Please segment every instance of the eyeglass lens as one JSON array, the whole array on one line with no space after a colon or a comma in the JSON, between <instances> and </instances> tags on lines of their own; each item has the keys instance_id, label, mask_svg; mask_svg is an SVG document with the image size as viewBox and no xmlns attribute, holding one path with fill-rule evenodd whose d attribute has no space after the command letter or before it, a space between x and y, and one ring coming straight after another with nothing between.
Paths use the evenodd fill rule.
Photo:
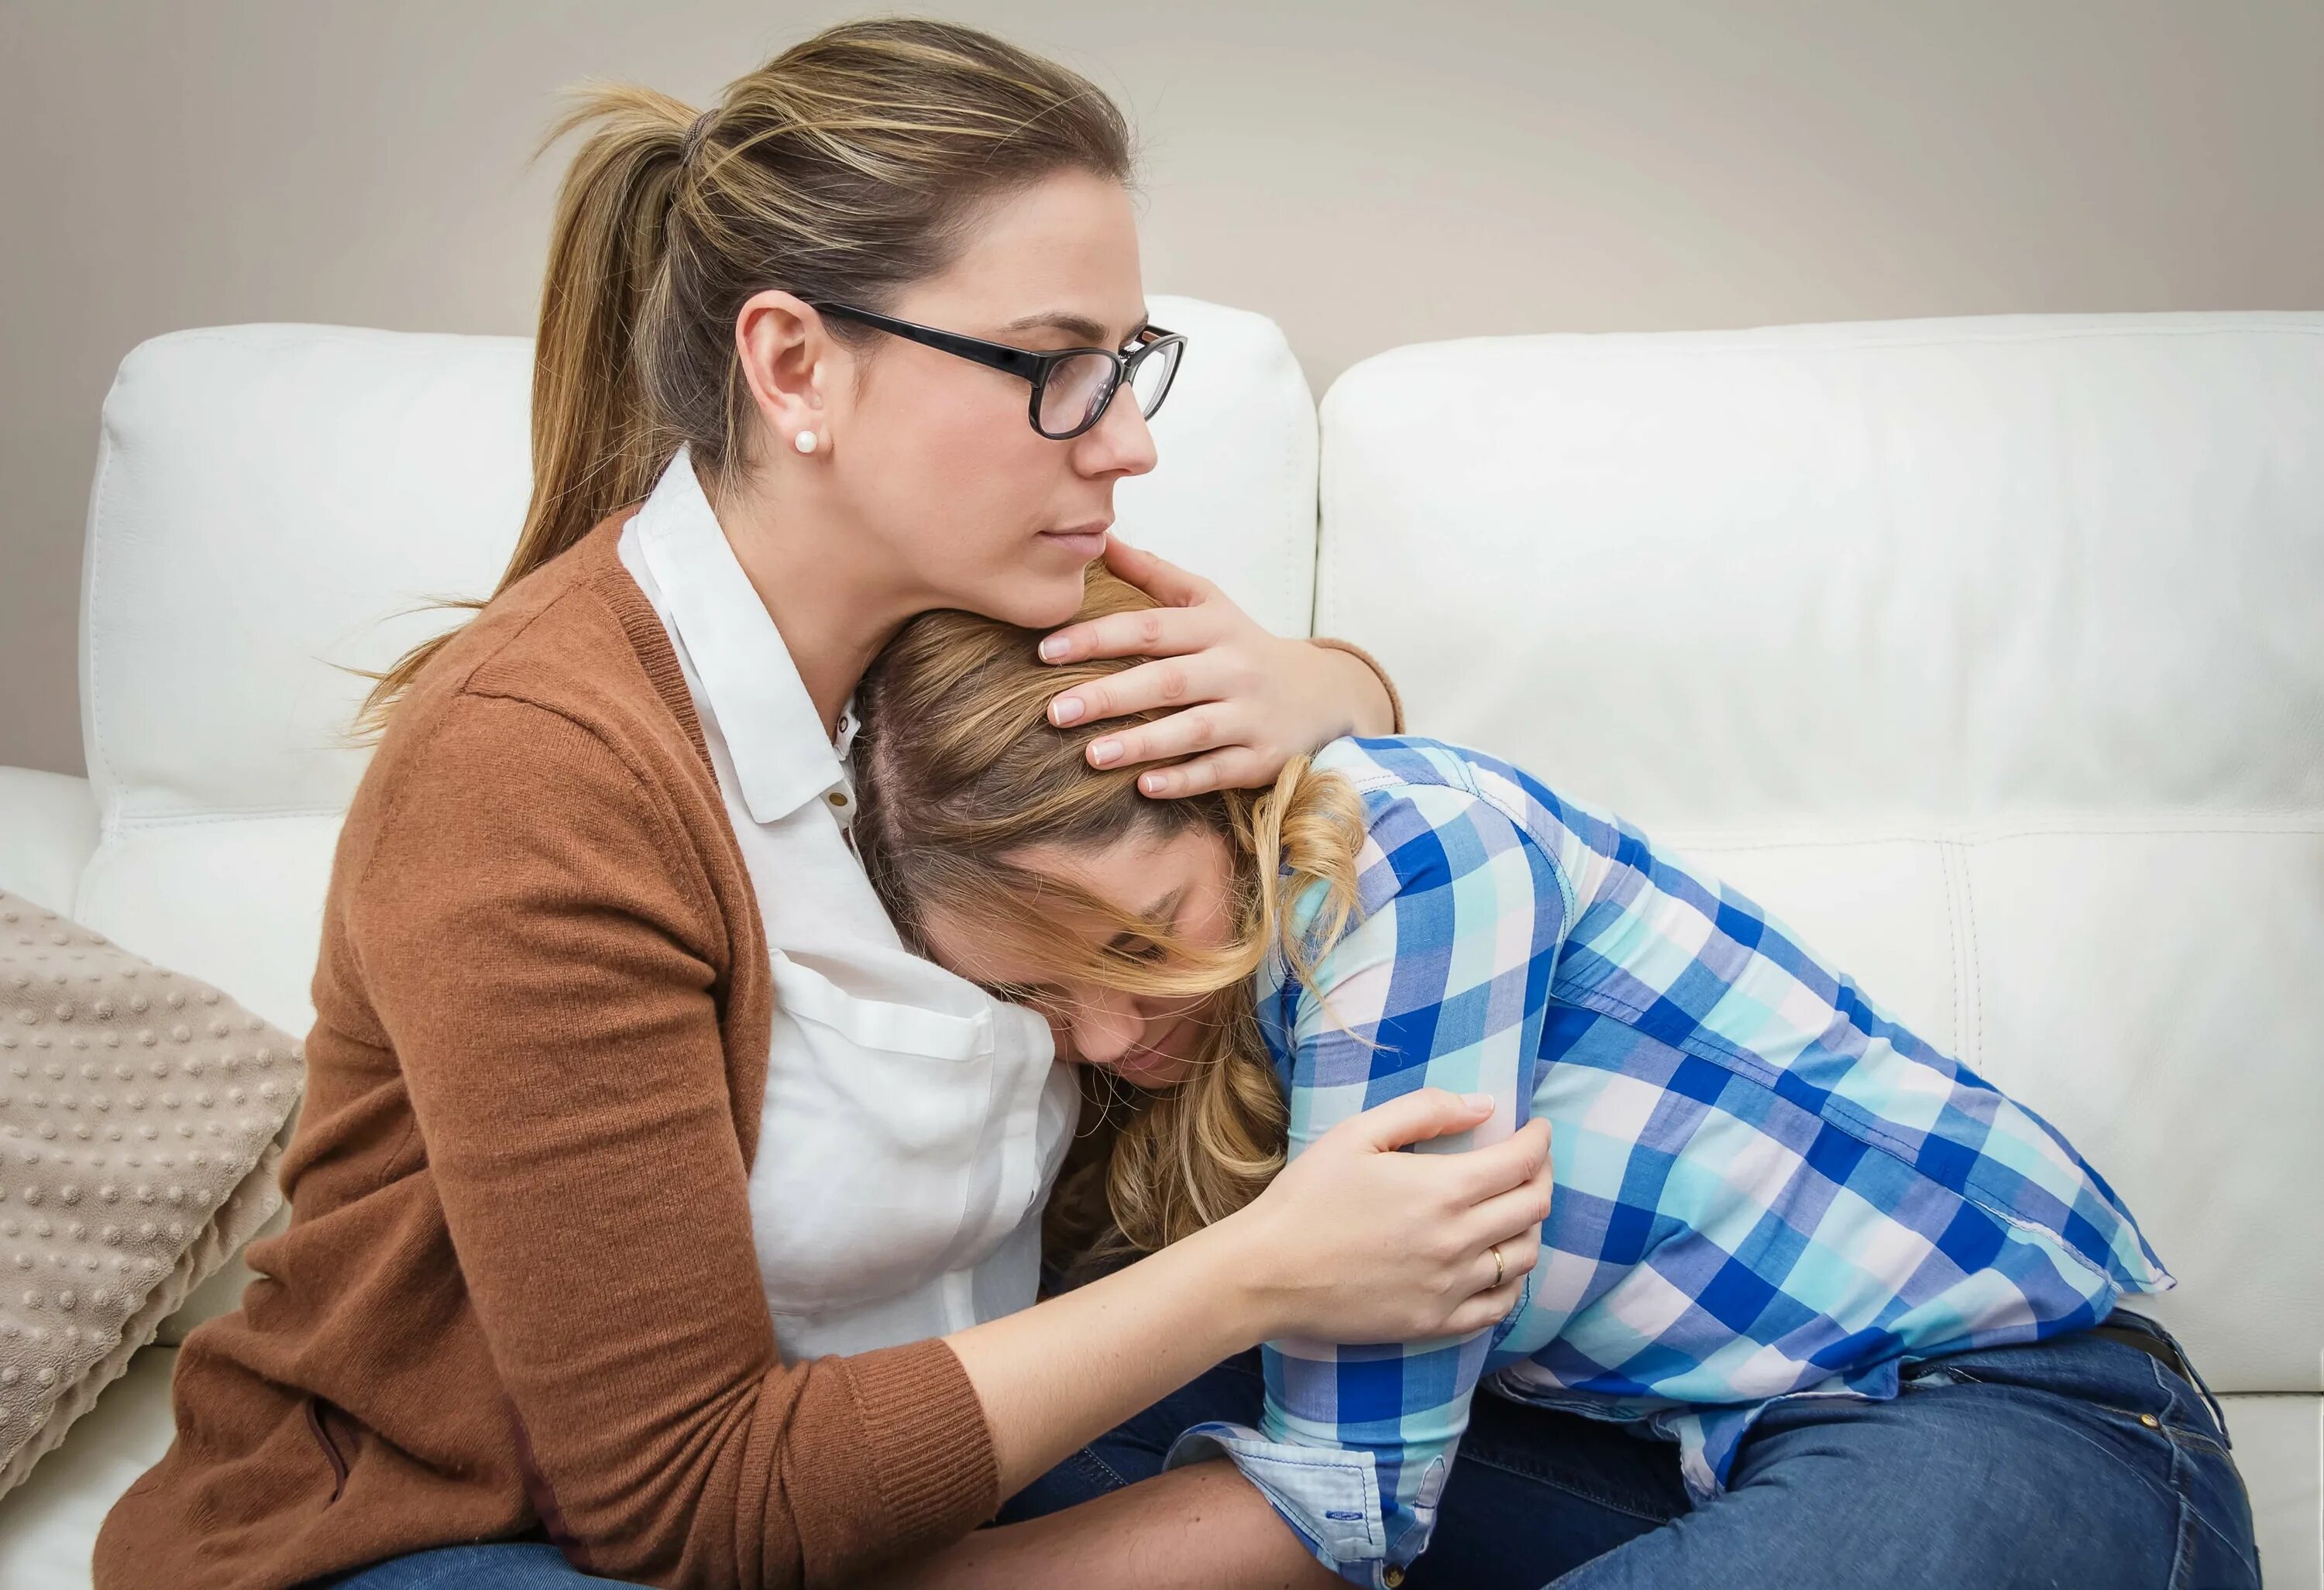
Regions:
<instances>
[{"instance_id":1,"label":"eyeglass lens","mask_svg":"<svg viewBox=\"0 0 2324 1590\"><path fill-rule=\"evenodd\" d=\"M1047 434L1062 437L1093 424L1109 400L1115 365L1111 360L1096 354L1064 360L1052 367L1043 389L1039 427ZM1175 343L1139 361L1130 374L1129 385L1142 414L1151 416L1167 391L1180 347Z\"/></svg>"}]
</instances>

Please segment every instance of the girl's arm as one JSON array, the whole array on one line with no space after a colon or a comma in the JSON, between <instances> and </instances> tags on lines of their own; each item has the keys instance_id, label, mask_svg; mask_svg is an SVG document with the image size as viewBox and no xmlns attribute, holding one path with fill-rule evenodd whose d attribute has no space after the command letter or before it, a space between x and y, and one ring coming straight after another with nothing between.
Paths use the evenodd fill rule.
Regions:
<instances>
[{"instance_id":1,"label":"girl's arm","mask_svg":"<svg viewBox=\"0 0 2324 1590\"><path fill-rule=\"evenodd\" d=\"M1290 1170L1369 1100L1404 1089L1435 1087L1491 1095L1497 1109L1474 1133L1442 1136L1425 1147L1444 1153L1547 1125L1528 1121L1552 970L1567 915L1554 861L1505 814L1465 788L1415 783L1370 795L1371 830L1360 857L1363 917L1319 963L1314 983L1261 1008L1271 1047L1291 1056ZM1207 1423L1185 1433L1169 1456L1172 1465L1224 1454L1261 1484L1288 1525L1323 1564L1361 1585L1408 1567L1429 1542L1437 1504L1494 1336L1457 1330L1425 1333L1392 1349L1351 1349L1333 1337L1269 1342L1261 1429ZM1530 1210L1536 1237L1548 1211L1546 1197Z\"/></svg>"},{"instance_id":2,"label":"girl's arm","mask_svg":"<svg viewBox=\"0 0 2324 1590\"><path fill-rule=\"evenodd\" d=\"M1342 735L1402 732L1401 706L1383 670L1361 648L1337 640L1309 641L1276 637L1212 585L1152 554L1109 538L1106 560L1111 570L1163 602L1159 608L1101 618L1060 630L1043 642L1042 656L1053 664L1131 656L1152 659L1104 679L1064 691L1051 705L1051 721L1062 727L1157 710L1169 714L1093 740L1088 754L1094 766L1170 762L1142 776L1139 787L1149 795L1176 797L1226 787L1261 787L1270 783L1292 757L1307 754Z\"/></svg>"}]
</instances>

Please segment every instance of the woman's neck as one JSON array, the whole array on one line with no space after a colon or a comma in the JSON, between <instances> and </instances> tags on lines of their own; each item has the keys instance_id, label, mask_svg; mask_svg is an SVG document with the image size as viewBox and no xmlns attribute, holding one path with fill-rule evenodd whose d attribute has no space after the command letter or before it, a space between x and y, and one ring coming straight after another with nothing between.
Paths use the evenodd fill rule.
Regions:
<instances>
[{"instance_id":1,"label":"woman's neck","mask_svg":"<svg viewBox=\"0 0 2324 1590\"><path fill-rule=\"evenodd\" d=\"M827 734L836 737L840 712L879 651L918 610L895 569L870 555L869 538L848 534L807 500L777 505L747 487L712 496L718 522L747 577L773 620Z\"/></svg>"}]
</instances>

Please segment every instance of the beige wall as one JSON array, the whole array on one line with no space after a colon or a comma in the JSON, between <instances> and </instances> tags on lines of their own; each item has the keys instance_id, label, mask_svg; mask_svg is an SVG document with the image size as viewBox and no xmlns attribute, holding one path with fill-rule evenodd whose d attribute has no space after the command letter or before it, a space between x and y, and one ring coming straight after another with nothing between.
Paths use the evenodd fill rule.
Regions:
<instances>
[{"instance_id":1,"label":"beige wall","mask_svg":"<svg viewBox=\"0 0 2324 1590\"><path fill-rule=\"evenodd\" d=\"M1686 327L2003 311L2324 307L2324 0L1609 0L1572 3L1123 0L936 2L935 10L1001 29L1086 69L1130 109L1148 145L1148 285L1261 308L1285 325L1318 391L1353 359L1413 339L1528 330ZM74 645L81 524L99 403L115 363L139 338L185 326L272 318L497 333L528 329L554 165L525 166L559 87L589 74L630 76L696 101L785 41L861 7L719 0L417 0L337 5L319 0L0 0L0 762L79 770Z\"/></svg>"}]
</instances>

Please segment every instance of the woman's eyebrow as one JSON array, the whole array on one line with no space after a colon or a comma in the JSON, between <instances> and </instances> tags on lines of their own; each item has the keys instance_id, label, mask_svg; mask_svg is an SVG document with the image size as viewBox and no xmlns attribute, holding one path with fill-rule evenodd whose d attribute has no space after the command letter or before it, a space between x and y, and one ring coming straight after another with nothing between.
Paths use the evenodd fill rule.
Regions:
<instances>
[{"instance_id":1,"label":"woman's eyebrow","mask_svg":"<svg viewBox=\"0 0 2324 1590\"><path fill-rule=\"evenodd\" d=\"M1056 329L1092 345L1106 345L1107 334L1104 326L1086 316L1063 311L1044 311L1010 321L1001 328L1004 333L1015 333L1033 329ZM1137 325L1120 341L1124 344L1133 341L1151 322L1142 316Z\"/></svg>"}]
</instances>

